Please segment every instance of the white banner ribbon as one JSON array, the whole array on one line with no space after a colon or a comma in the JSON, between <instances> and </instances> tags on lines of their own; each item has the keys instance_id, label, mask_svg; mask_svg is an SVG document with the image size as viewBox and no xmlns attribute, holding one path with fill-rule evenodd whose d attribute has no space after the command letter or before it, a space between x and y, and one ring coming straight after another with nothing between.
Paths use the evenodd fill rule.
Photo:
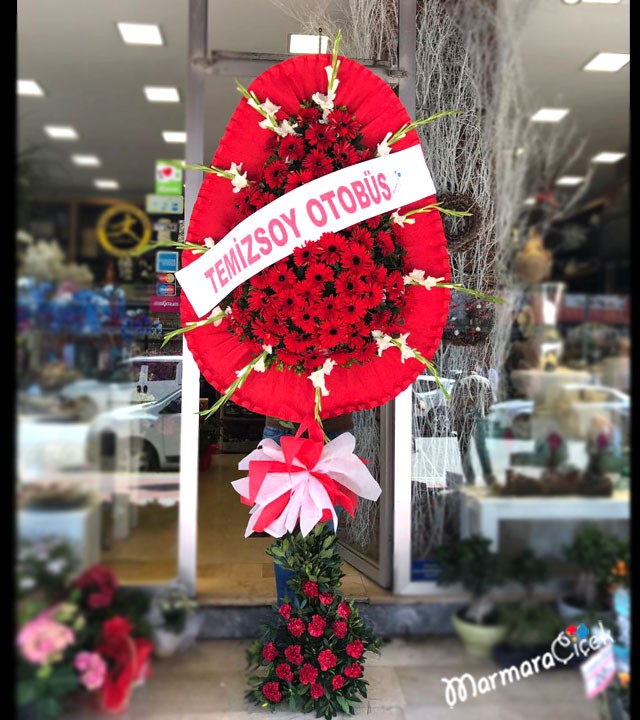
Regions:
<instances>
[{"instance_id":1,"label":"white banner ribbon","mask_svg":"<svg viewBox=\"0 0 640 720\"><path fill-rule=\"evenodd\" d=\"M281 196L245 219L198 259L176 273L176 277L199 318L213 309L232 291L255 274L292 253L294 249L308 241L317 240L324 232L336 232L365 220L435 194L435 188L420 145L415 145L404 150L362 162L318 178Z\"/></svg>"}]
</instances>

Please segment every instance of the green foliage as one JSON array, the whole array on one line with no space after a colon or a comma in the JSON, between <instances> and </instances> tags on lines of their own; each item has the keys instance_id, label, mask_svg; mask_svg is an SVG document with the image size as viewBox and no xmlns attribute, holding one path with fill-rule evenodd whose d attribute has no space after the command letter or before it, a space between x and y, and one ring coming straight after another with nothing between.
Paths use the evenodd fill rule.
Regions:
<instances>
[{"instance_id":1,"label":"green foliage","mask_svg":"<svg viewBox=\"0 0 640 720\"><path fill-rule=\"evenodd\" d=\"M546 561L536 555L530 548L527 548L518 555L513 557L509 563L507 570L507 576L515 582L521 585L527 593L531 592L536 584L545 583L549 578L549 569Z\"/></svg>"},{"instance_id":2,"label":"green foliage","mask_svg":"<svg viewBox=\"0 0 640 720\"><path fill-rule=\"evenodd\" d=\"M544 603L529 605L522 603L502 603L498 609L500 621L506 625L508 629L503 642L513 648L521 649L542 646L549 646L565 623L556 610L552 605Z\"/></svg>"},{"instance_id":3,"label":"green foliage","mask_svg":"<svg viewBox=\"0 0 640 720\"><path fill-rule=\"evenodd\" d=\"M272 557L275 563L283 569L294 573L294 577L289 581L289 585L297 596L301 593L301 585L303 581L308 579L319 584L320 592L332 591L341 584L341 580L344 575L342 571L342 560L336 549L337 535L324 523L318 523L307 536L303 537L301 532L287 533L266 550L266 554Z\"/></svg>"},{"instance_id":4,"label":"green foliage","mask_svg":"<svg viewBox=\"0 0 640 720\"><path fill-rule=\"evenodd\" d=\"M597 582L604 583L609 579L611 570L617 561L622 560L626 562L629 558L630 550L628 541L622 540L613 534L603 532L595 525L588 525L576 533L571 544L563 548L564 554L567 561L576 565L584 572L592 573Z\"/></svg>"},{"instance_id":5,"label":"green foliage","mask_svg":"<svg viewBox=\"0 0 640 720\"><path fill-rule=\"evenodd\" d=\"M490 550L490 540L479 535L474 536L436 547L432 558L442 567L437 580L438 584L444 586L460 583L472 596L473 600L479 600L494 588L500 586L506 578L506 569L504 560L496 553Z\"/></svg>"}]
</instances>

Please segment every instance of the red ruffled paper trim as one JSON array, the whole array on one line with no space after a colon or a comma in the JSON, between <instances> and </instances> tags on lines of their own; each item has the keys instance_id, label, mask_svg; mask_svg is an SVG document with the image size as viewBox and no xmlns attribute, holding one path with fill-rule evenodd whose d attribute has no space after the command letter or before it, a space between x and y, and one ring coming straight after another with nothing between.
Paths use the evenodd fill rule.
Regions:
<instances>
[{"instance_id":1,"label":"red ruffled paper trim","mask_svg":"<svg viewBox=\"0 0 640 720\"><path fill-rule=\"evenodd\" d=\"M322 397L322 417L327 418L349 412L372 408L388 402L409 386L424 369L424 365L414 358L401 363L399 350L391 347L367 364L345 368L335 367L325 381L330 394ZM374 149L388 132L394 132L411 119L391 87L364 66L341 56L335 106L345 105L362 125L363 144ZM315 405L315 393L311 381L304 375L272 367L264 373L253 371L231 398L234 402L254 412L300 423ZM257 77L248 88L263 102L269 99L289 115L296 114L302 101L309 100L315 92L325 93L328 81L324 67L331 64L331 55L300 55L277 64ZM236 371L246 366L255 357L223 323L219 326L207 325L184 334L188 347L206 380L223 394L236 379ZM260 115L243 98L231 117L211 164L224 169L240 163L248 178L256 177L271 153L272 132L259 127ZM210 173L206 173L193 209L186 238L188 242L203 243L205 237L221 239L241 221L235 206L236 196L230 181ZM416 295L404 317L404 332L409 332L408 344L428 359L432 358L441 340L449 309L450 291L445 289L429 290L420 286L407 286L405 292ZM402 241L408 265L449 281L450 267L445 237L439 212L435 210L429 213L414 215L415 224L403 226ZM183 325L199 320L185 294L181 293L181 320ZM419 138L415 130L393 145L393 152L418 144ZM433 195L402 208L401 213L435 202L437 197ZM185 250L181 256L184 267L199 256Z\"/></svg>"}]
</instances>

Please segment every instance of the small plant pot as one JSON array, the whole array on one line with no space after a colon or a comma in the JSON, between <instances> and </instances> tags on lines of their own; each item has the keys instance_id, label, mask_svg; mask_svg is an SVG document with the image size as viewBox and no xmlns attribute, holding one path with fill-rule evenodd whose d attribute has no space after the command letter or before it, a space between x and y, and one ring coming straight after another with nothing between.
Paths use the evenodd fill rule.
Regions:
<instances>
[{"instance_id":1,"label":"small plant pot","mask_svg":"<svg viewBox=\"0 0 640 720\"><path fill-rule=\"evenodd\" d=\"M174 633L161 628L154 628L153 632L154 648L155 655L160 658L166 658L172 656L178 649L184 637L184 633Z\"/></svg>"},{"instance_id":2,"label":"small plant pot","mask_svg":"<svg viewBox=\"0 0 640 720\"><path fill-rule=\"evenodd\" d=\"M490 657L492 648L504 638L507 632L507 625L499 624L488 624L484 625L471 622L462 617L462 611L457 611L452 617L452 623L456 632L462 641L468 653L477 657Z\"/></svg>"}]
</instances>

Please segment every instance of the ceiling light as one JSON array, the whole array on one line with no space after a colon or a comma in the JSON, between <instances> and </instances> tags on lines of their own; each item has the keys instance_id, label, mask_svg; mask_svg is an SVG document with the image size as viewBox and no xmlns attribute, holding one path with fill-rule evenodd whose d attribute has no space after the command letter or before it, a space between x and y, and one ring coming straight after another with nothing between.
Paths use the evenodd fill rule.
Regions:
<instances>
[{"instance_id":1,"label":"ceiling light","mask_svg":"<svg viewBox=\"0 0 640 720\"><path fill-rule=\"evenodd\" d=\"M562 119L569 113L569 109L559 108L540 108L531 118L532 121L537 122L558 122Z\"/></svg>"},{"instance_id":2,"label":"ceiling light","mask_svg":"<svg viewBox=\"0 0 640 720\"><path fill-rule=\"evenodd\" d=\"M163 131L162 135L165 142L170 143L186 143L186 132L176 131Z\"/></svg>"},{"instance_id":3,"label":"ceiling light","mask_svg":"<svg viewBox=\"0 0 640 720\"><path fill-rule=\"evenodd\" d=\"M85 155L77 154L70 157L73 163L79 166L91 166L93 167L101 165L100 159L94 155Z\"/></svg>"},{"instance_id":4,"label":"ceiling light","mask_svg":"<svg viewBox=\"0 0 640 720\"><path fill-rule=\"evenodd\" d=\"M631 55L624 53L603 53L605 52L596 54L582 69L586 71L616 72L626 65L629 61Z\"/></svg>"},{"instance_id":5,"label":"ceiling light","mask_svg":"<svg viewBox=\"0 0 640 720\"><path fill-rule=\"evenodd\" d=\"M32 80L17 80L17 94L23 96L43 96L44 92L40 85L36 81Z\"/></svg>"},{"instance_id":6,"label":"ceiling light","mask_svg":"<svg viewBox=\"0 0 640 720\"><path fill-rule=\"evenodd\" d=\"M143 88L147 100L151 102L179 102L180 100L179 94L177 89L173 87L150 87L148 86Z\"/></svg>"},{"instance_id":7,"label":"ceiling light","mask_svg":"<svg viewBox=\"0 0 640 720\"><path fill-rule=\"evenodd\" d=\"M117 26L123 41L128 44L151 45L164 45L159 26L154 24L148 24L128 23L118 22Z\"/></svg>"},{"instance_id":8,"label":"ceiling light","mask_svg":"<svg viewBox=\"0 0 640 720\"><path fill-rule=\"evenodd\" d=\"M586 4L619 4L621 0L581 0Z\"/></svg>"},{"instance_id":9,"label":"ceiling light","mask_svg":"<svg viewBox=\"0 0 640 720\"><path fill-rule=\"evenodd\" d=\"M535 198L533 197L529 197L523 200L523 205L526 206L533 206L535 203Z\"/></svg>"},{"instance_id":10,"label":"ceiling light","mask_svg":"<svg viewBox=\"0 0 640 720\"><path fill-rule=\"evenodd\" d=\"M571 5L575 5L579 3L581 1L579 0L562 0L564 4Z\"/></svg>"},{"instance_id":11,"label":"ceiling light","mask_svg":"<svg viewBox=\"0 0 640 720\"><path fill-rule=\"evenodd\" d=\"M559 186L574 186L578 185L582 183L585 177L579 176L572 176L566 175L568 176L563 176L558 179L555 184Z\"/></svg>"},{"instance_id":12,"label":"ceiling light","mask_svg":"<svg viewBox=\"0 0 640 720\"><path fill-rule=\"evenodd\" d=\"M108 179L94 179L94 186L99 189L110 190L115 190L120 188L119 184L116 180Z\"/></svg>"},{"instance_id":13,"label":"ceiling light","mask_svg":"<svg viewBox=\"0 0 640 720\"><path fill-rule=\"evenodd\" d=\"M78 135L75 129L69 126L45 126L44 130L52 139L71 140L78 139Z\"/></svg>"},{"instance_id":14,"label":"ceiling light","mask_svg":"<svg viewBox=\"0 0 640 720\"><path fill-rule=\"evenodd\" d=\"M292 54L321 53L326 53L327 51L329 38L324 35L294 34L288 34L288 52Z\"/></svg>"},{"instance_id":15,"label":"ceiling light","mask_svg":"<svg viewBox=\"0 0 640 720\"><path fill-rule=\"evenodd\" d=\"M624 157L625 157L625 153L615 152L602 152L592 157L592 162L596 163L611 164L617 162Z\"/></svg>"}]
</instances>

